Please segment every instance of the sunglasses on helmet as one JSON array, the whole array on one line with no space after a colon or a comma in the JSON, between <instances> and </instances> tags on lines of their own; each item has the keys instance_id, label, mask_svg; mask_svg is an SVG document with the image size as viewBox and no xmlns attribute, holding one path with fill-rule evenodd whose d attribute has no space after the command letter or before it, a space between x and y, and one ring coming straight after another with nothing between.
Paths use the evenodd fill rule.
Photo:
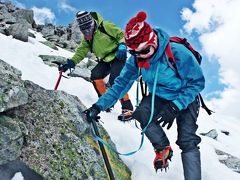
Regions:
<instances>
[{"instance_id":1,"label":"sunglasses on helmet","mask_svg":"<svg viewBox=\"0 0 240 180\"><path fill-rule=\"evenodd\" d=\"M129 52L130 54L135 56L140 55L145 55L149 53L151 49L151 46L147 46L146 48L139 51L131 50L129 50Z\"/></svg>"}]
</instances>

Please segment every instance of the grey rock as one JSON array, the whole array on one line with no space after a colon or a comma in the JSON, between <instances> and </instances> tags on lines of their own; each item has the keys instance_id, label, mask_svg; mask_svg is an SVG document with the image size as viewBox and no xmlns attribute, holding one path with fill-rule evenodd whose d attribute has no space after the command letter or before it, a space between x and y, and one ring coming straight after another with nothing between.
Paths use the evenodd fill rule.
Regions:
<instances>
[{"instance_id":1,"label":"grey rock","mask_svg":"<svg viewBox=\"0 0 240 180\"><path fill-rule=\"evenodd\" d=\"M13 37L13 38L26 42L28 41L28 29L29 25L24 23L16 23L12 25L7 29L7 34L10 35L14 36Z\"/></svg>"},{"instance_id":2,"label":"grey rock","mask_svg":"<svg viewBox=\"0 0 240 180\"><path fill-rule=\"evenodd\" d=\"M219 161L224 164L229 168L238 173L240 173L240 159L229 154L220 150L216 149L215 151L216 153L219 157Z\"/></svg>"},{"instance_id":3,"label":"grey rock","mask_svg":"<svg viewBox=\"0 0 240 180\"><path fill-rule=\"evenodd\" d=\"M21 175L24 179L29 180L43 180L42 176L41 176L35 172L35 171L31 169L23 162L19 160L15 160L13 161L9 161L8 163L1 165L0 166L0 171L1 179L8 180L12 180L12 179L16 173L21 173Z\"/></svg>"},{"instance_id":4,"label":"grey rock","mask_svg":"<svg viewBox=\"0 0 240 180\"><path fill-rule=\"evenodd\" d=\"M20 78L20 72L12 68L13 72L9 73L9 68L5 70L9 74L16 74L13 79L17 79L20 86L24 83L24 88L28 95L28 100L27 104L21 105L4 111L4 116L1 116L0 125L1 129L0 139L1 145L10 144L8 138L22 140L17 147L10 149L15 149L17 153L14 154L13 158L9 160L10 154L5 151L1 152L4 159L4 164L8 161L13 160L18 157L23 162L31 169L40 175L45 179L107 179L108 177L104 167L104 162L97 143L94 139L90 126L82 113L86 108L81 101L75 96L70 95L62 91L47 90L29 81L22 81ZM131 173L124 163L121 160L118 155L107 150L108 156L112 165L114 174L116 179L130 179ZM114 147L114 145L109 136L102 126L98 125L100 133L105 140ZM6 64L2 67L12 67ZM21 148L21 154L16 150ZM3 79L3 84L7 84ZM6 127L10 130L6 131ZM6 132L12 132L7 134Z\"/></svg>"},{"instance_id":5,"label":"grey rock","mask_svg":"<svg viewBox=\"0 0 240 180\"><path fill-rule=\"evenodd\" d=\"M76 21L76 20L70 25L71 33L71 40L72 40L77 43L81 43L80 42L83 37L83 36Z\"/></svg>"},{"instance_id":6,"label":"grey rock","mask_svg":"<svg viewBox=\"0 0 240 180\"><path fill-rule=\"evenodd\" d=\"M53 66L58 67L58 65L52 62L56 61L62 64L66 62L67 59L64 57L60 56L46 55L39 55L39 56L43 61L44 63L50 66Z\"/></svg>"},{"instance_id":7,"label":"grey rock","mask_svg":"<svg viewBox=\"0 0 240 180\"><path fill-rule=\"evenodd\" d=\"M36 37L33 33L29 32L28 31L28 36L33 38L37 38Z\"/></svg>"},{"instance_id":8,"label":"grey rock","mask_svg":"<svg viewBox=\"0 0 240 180\"><path fill-rule=\"evenodd\" d=\"M54 42L46 41L40 41L40 42L49 47L55 50L59 50L58 49Z\"/></svg>"},{"instance_id":9,"label":"grey rock","mask_svg":"<svg viewBox=\"0 0 240 180\"><path fill-rule=\"evenodd\" d=\"M221 130L221 134L222 133L228 136L230 133L230 132L225 130Z\"/></svg>"},{"instance_id":10,"label":"grey rock","mask_svg":"<svg viewBox=\"0 0 240 180\"><path fill-rule=\"evenodd\" d=\"M26 104L28 101L28 95L25 89L23 82L19 81L19 80L21 76L21 72L8 64L7 65L4 61L0 60L0 112L2 112L18 106Z\"/></svg>"},{"instance_id":11,"label":"grey rock","mask_svg":"<svg viewBox=\"0 0 240 180\"><path fill-rule=\"evenodd\" d=\"M217 139L218 134L216 130L217 129L213 129L208 132L206 133L200 133L201 135L209 137L215 139Z\"/></svg>"},{"instance_id":12,"label":"grey rock","mask_svg":"<svg viewBox=\"0 0 240 180\"><path fill-rule=\"evenodd\" d=\"M16 10L13 14L13 15L16 19L18 22L24 20L29 24L31 25L31 28L33 23L34 23L33 14L33 10L19 9L20 10Z\"/></svg>"},{"instance_id":13,"label":"grey rock","mask_svg":"<svg viewBox=\"0 0 240 180\"><path fill-rule=\"evenodd\" d=\"M46 24L48 25L40 26L41 27L42 27L41 33L43 34L43 37L47 37L51 35L55 35L55 26L51 24Z\"/></svg>"},{"instance_id":14,"label":"grey rock","mask_svg":"<svg viewBox=\"0 0 240 180\"><path fill-rule=\"evenodd\" d=\"M19 157L21 153L21 149L23 144L23 136L20 128L17 122L11 118L3 115L0 115L0 159L0 165L7 163L9 161L14 160Z\"/></svg>"}]
</instances>

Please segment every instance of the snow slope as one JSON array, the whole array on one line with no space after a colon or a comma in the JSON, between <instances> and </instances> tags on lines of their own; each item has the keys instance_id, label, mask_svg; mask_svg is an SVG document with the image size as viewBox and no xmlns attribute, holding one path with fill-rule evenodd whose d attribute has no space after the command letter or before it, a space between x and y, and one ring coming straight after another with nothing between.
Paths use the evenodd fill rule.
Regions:
<instances>
[{"instance_id":1,"label":"snow slope","mask_svg":"<svg viewBox=\"0 0 240 180\"><path fill-rule=\"evenodd\" d=\"M240 180L240 174L236 173L229 169L224 165L220 163L214 149L216 148L229 153L239 158L240 158L240 153L239 149L240 145L239 131L240 123L236 118L225 115L218 112L211 116L208 116L202 109L198 120L199 128L198 133L203 132L207 132L215 127L219 133L217 141L207 137L202 137L202 143L200 143L202 163L202 180L229 180ZM41 34L34 32L36 39L32 38L29 38L29 42L22 42L11 37L0 34L0 59L1 59L22 71L22 79L26 80L30 80L39 85L47 89L53 89L58 77L58 68L46 66L38 56L39 55L57 55L69 58L74 54L60 48L58 51L51 49L38 41L44 41ZM174 154L168 173L162 172L155 173L152 162L155 155L152 147L146 137L145 138L144 144L140 151L131 156L121 156L121 157L131 170L133 180L150 180L165 179L184 180L180 153L181 152L175 143L177 136L176 124L174 124L171 129L166 132L173 146ZM122 123L117 120L117 116L120 111L120 104L117 103L112 113L101 113L101 119L104 123L103 125L106 129L115 143L119 152L126 153L135 150L139 147L141 137L140 130L136 128L134 122L128 123ZM62 90L74 95L78 96L81 101L88 107L92 105L97 99L97 95L92 85L81 78L72 78L68 79L62 78L59 86L59 90ZM130 91L130 98L135 104L136 84L135 84ZM226 130L230 132L229 137L219 132L222 130Z\"/></svg>"}]
</instances>

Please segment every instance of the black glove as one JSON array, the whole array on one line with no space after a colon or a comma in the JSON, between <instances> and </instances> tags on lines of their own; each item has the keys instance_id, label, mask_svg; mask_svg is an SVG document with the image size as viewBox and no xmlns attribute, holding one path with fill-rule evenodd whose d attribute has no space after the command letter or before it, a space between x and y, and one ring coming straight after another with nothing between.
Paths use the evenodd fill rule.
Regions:
<instances>
[{"instance_id":1,"label":"black glove","mask_svg":"<svg viewBox=\"0 0 240 180\"><path fill-rule=\"evenodd\" d=\"M75 64L71 59L67 59L67 62L66 63L59 66L59 71L62 70L64 72L66 72L68 69L75 68Z\"/></svg>"},{"instance_id":2,"label":"black glove","mask_svg":"<svg viewBox=\"0 0 240 180\"><path fill-rule=\"evenodd\" d=\"M157 122L155 123L159 124L163 122L162 127L165 127L166 124L168 124L167 129L170 129L171 125L172 126L174 119L178 116L179 110L177 106L172 102L168 102L162 109L160 113L157 116Z\"/></svg>"},{"instance_id":3,"label":"black glove","mask_svg":"<svg viewBox=\"0 0 240 180\"><path fill-rule=\"evenodd\" d=\"M101 117L97 115L101 112L99 107L97 105L93 104L92 107L91 107L84 111L85 115L86 114L88 122L91 123L92 120L94 120L98 122L98 121L100 118Z\"/></svg>"},{"instance_id":4,"label":"black glove","mask_svg":"<svg viewBox=\"0 0 240 180\"><path fill-rule=\"evenodd\" d=\"M127 56L127 48L125 44L126 43L120 43L118 47L117 54L116 52L116 57L120 60L126 60Z\"/></svg>"}]
</instances>

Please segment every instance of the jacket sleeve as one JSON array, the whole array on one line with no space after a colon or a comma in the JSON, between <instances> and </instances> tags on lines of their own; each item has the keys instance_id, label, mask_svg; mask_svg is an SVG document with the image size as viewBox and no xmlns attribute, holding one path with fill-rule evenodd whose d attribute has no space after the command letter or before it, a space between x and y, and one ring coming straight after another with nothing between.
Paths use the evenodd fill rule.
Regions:
<instances>
[{"instance_id":1,"label":"jacket sleeve","mask_svg":"<svg viewBox=\"0 0 240 180\"><path fill-rule=\"evenodd\" d=\"M77 64L85 58L87 54L90 50L90 49L89 45L85 39L83 39L80 44L72 58L72 60L73 60L75 64Z\"/></svg>"},{"instance_id":2,"label":"jacket sleeve","mask_svg":"<svg viewBox=\"0 0 240 180\"><path fill-rule=\"evenodd\" d=\"M124 42L124 34L122 30L117 26L113 23L109 21L103 21L103 25L107 33L115 38L118 42L119 43Z\"/></svg>"},{"instance_id":3,"label":"jacket sleeve","mask_svg":"<svg viewBox=\"0 0 240 180\"><path fill-rule=\"evenodd\" d=\"M204 88L205 84L205 80L203 74L203 73L199 64L194 56L191 51L190 51L184 46L180 44L175 45L177 46L172 46L173 53L176 60L177 71L184 84L184 86L178 96L173 102L175 103L180 110L185 109L186 109L188 105L192 102L193 102L196 97Z\"/></svg>"},{"instance_id":4,"label":"jacket sleeve","mask_svg":"<svg viewBox=\"0 0 240 180\"><path fill-rule=\"evenodd\" d=\"M138 69L136 65L135 66L134 58L132 57L130 57L130 59L126 61L126 63L120 74L115 80L113 86L109 89L108 89L106 93L101 96L96 103L96 104L100 109L102 112L116 103L118 99L120 99L127 93L138 76Z\"/></svg>"}]
</instances>

